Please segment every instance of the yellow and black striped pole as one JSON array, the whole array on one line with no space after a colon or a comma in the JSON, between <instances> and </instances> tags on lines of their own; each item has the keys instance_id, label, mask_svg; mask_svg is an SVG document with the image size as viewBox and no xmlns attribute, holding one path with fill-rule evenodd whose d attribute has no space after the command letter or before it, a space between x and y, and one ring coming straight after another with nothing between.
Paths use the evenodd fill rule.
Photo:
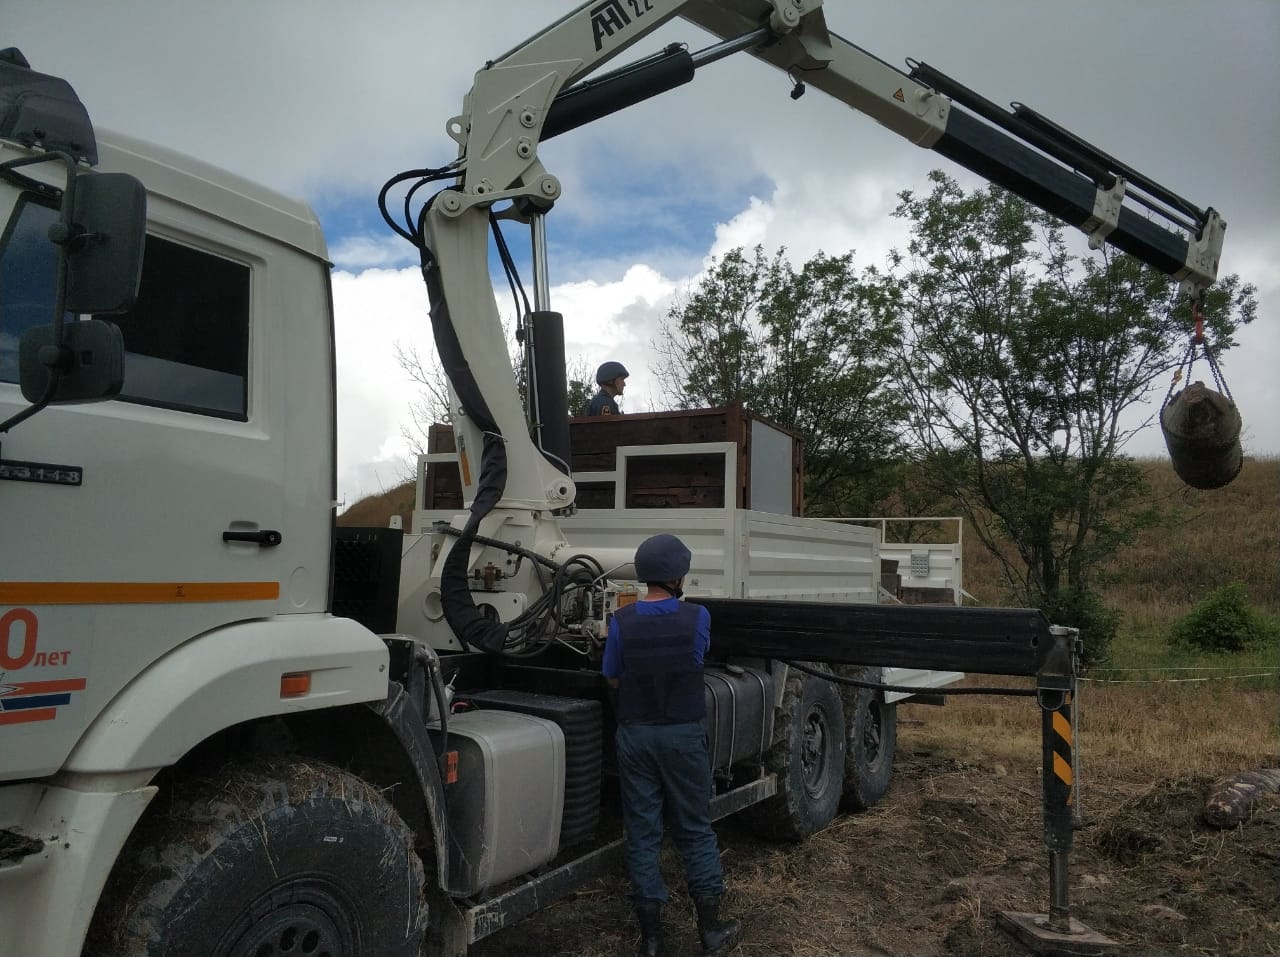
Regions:
<instances>
[{"instance_id":1,"label":"yellow and black striped pole","mask_svg":"<svg viewBox=\"0 0 1280 957\"><path fill-rule=\"evenodd\" d=\"M1049 852L1050 884L1049 929L1059 933L1070 933L1070 910L1068 900L1067 864L1073 837L1073 740L1071 691L1040 689L1039 700L1042 712L1042 766L1045 842Z\"/></svg>"}]
</instances>

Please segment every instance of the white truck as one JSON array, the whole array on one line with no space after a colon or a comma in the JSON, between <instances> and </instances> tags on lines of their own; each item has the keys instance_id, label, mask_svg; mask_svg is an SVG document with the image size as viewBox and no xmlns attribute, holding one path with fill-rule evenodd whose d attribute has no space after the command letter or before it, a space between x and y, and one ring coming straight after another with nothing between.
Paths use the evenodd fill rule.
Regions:
<instances>
[{"instance_id":1,"label":"white truck","mask_svg":"<svg viewBox=\"0 0 1280 957\"><path fill-rule=\"evenodd\" d=\"M827 30L818 0L609 0L585 4L479 71L461 114L446 125L459 157L442 168L393 179L447 184L397 230L420 249L432 301L432 328L451 384L466 513L402 547L378 533L334 538L334 350L327 247L308 207L170 150L95 130L69 83L34 71L14 49L0 53L0 752L0 957L171 954L246 957L288 953L450 955L568 892L612 862L617 839L597 822L609 794L609 702L596 671L608 613L635 591L623 538L574 543L575 480L566 467L563 373L545 282L545 221L561 185L538 161L538 142L693 77L698 67L742 50L784 70L803 67L805 80L918 144L936 150L1201 290L1215 277L1223 222L1028 112L1007 114L920 64L903 74ZM797 838L827 823L842 799L854 806L872 799L845 770L845 744L863 731L830 682L783 662L1033 675L1046 688L1063 688L1071 653L1038 613L1006 609L892 608L874 603L862 602L711 597L716 657L709 674L717 817L749 808L763 828ZM488 278L486 234L495 210L530 223L537 260L529 412L518 399ZM700 53L678 48L587 81L587 75L677 14L722 39ZM787 521L783 540L854 542L873 556L874 533ZM334 613L337 593L371 595L358 618ZM857 700L883 702L884 689L869 680ZM703 564L701 574L741 576L727 565ZM773 522L728 514L716 521Z\"/></svg>"}]
</instances>

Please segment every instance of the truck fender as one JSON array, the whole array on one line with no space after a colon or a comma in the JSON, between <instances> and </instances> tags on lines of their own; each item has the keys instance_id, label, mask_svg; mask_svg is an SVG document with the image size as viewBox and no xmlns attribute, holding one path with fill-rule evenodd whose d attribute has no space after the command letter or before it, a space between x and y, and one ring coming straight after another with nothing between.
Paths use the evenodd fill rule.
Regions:
<instances>
[{"instance_id":1,"label":"truck fender","mask_svg":"<svg viewBox=\"0 0 1280 957\"><path fill-rule=\"evenodd\" d=\"M139 774L85 780L63 775L58 785L34 781L0 787L0 822L12 833L28 836L43 846L26 858L8 859L0 870L0 957L79 957L99 896L119 852L159 788L139 783Z\"/></svg>"},{"instance_id":2,"label":"truck fender","mask_svg":"<svg viewBox=\"0 0 1280 957\"><path fill-rule=\"evenodd\" d=\"M117 773L130 770L156 769L173 765L198 744L227 727L254 719L385 700L388 692L388 649L378 637L353 620L325 615L285 615L218 628L187 641L159 659L126 685L90 724L63 766L66 771L84 773ZM280 679L293 674L309 674L309 685L304 693L286 693Z\"/></svg>"},{"instance_id":3,"label":"truck fender","mask_svg":"<svg viewBox=\"0 0 1280 957\"><path fill-rule=\"evenodd\" d=\"M446 805L439 766L418 705L401 684L393 681L388 694L382 701L368 703L368 707L383 719L398 741L405 758L411 765L416 778L417 793L422 796L425 820L420 825L429 828L431 841L435 851L436 879L435 888L449 888ZM411 828L420 826L418 821L409 821ZM433 915L438 911L438 907L432 907Z\"/></svg>"}]
</instances>

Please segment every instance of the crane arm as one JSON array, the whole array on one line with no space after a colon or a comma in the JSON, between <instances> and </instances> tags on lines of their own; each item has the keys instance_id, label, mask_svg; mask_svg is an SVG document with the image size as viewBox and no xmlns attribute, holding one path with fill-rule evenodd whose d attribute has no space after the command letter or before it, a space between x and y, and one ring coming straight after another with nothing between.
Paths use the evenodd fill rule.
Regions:
<instances>
[{"instance_id":1,"label":"crane arm","mask_svg":"<svg viewBox=\"0 0 1280 957\"><path fill-rule=\"evenodd\" d=\"M479 70L460 112L446 128L458 147L455 185L437 195L423 216L422 237L427 256L438 344L466 421L459 430L464 456L478 457L482 436L500 435L508 449L527 440L525 413L513 386L501 324L489 290L486 230L494 205L509 200L519 217L547 211L561 195L561 182L540 163L539 146L543 141L693 79L698 68L743 50L868 116L909 141L939 153L1086 232L1095 247L1106 241L1181 282L1196 297L1215 280L1226 223L1212 208L1199 208L1019 103L1011 111L998 107L927 64L912 63L908 73L898 70L827 29L821 0L590 0ZM538 450L526 467L509 471L502 499L523 508L558 508L571 504L574 490L562 464ZM714 45L696 53L677 45L599 77L591 76L620 53L679 15L719 38ZM463 477L471 499L477 488Z\"/></svg>"},{"instance_id":2,"label":"crane arm","mask_svg":"<svg viewBox=\"0 0 1280 957\"><path fill-rule=\"evenodd\" d=\"M559 186L536 161L539 142L694 78L695 69L741 49L864 114L913 143L935 151L1087 233L1095 247L1106 241L1178 280L1195 296L1215 280L1225 225L1214 209L1201 209L1020 103L1005 111L930 65L909 61L910 72L902 72L827 29L819 0L592 0L480 70L461 114L449 123L466 167L462 177L462 206L533 194L543 204L559 196ZM599 79L577 83L676 15L703 27L721 42L697 54L675 47Z\"/></svg>"},{"instance_id":3,"label":"crane arm","mask_svg":"<svg viewBox=\"0 0 1280 957\"><path fill-rule=\"evenodd\" d=\"M747 52L788 74L797 86L812 85L917 145L933 150L1086 232L1095 248L1106 241L1182 282L1185 290L1198 297L1215 280L1225 225L1212 208L1202 210L1020 104L1006 111L923 63L902 72L827 29L821 0L590 0L479 70L461 111L445 127L459 149L455 163L427 178L453 178L401 232L419 246L431 301L433 333L455 399L451 409L470 521L440 571L446 618L456 634L479 636L473 644L502 648L506 627L480 620L466 592L465 570L478 556L476 541L507 540L552 557L566 547L553 514L573 504L576 490L564 460L532 437L515 381L488 271L488 230L500 203L504 215L532 222L539 315L546 314L543 218L561 194L561 183L540 162L541 142L692 80L698 69L736 52ZM695 53L678 44L623 67L593 77L603 65L678 15L716 36L715 44ZM537 382L526 382L528 394L537 396ZM534 437L544 427L535 414Z\"/></svg>"}]
</instances>

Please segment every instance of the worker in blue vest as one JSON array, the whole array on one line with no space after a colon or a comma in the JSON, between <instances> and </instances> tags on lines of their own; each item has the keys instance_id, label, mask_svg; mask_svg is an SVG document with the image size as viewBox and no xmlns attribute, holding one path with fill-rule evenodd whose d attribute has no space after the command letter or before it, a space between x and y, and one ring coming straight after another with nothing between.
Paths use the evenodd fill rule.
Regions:
<instances>
[{"instance_id":1,"label":"worker in blue vest","mask_svg":"<svg viewBox=\"0 0 1280 957\"><path fill-rule=\"evenodd\" d=\"M596 381L600 389L588 405L587 416L616 415L622 414L615 399L623 393L629 373L622 363L615 361L608 361L599 366L596 373Z\"/></svg>"},{"instance_id":2,"label":"worker in blue vest","mask_svg":"<svg viewBox=\"0 0 1280 957\"><path fill-rule=\"evenodd\" d=\"M617 691L617 759L634 903L642 933L637 955L657 957L663 953L661 910L668 896L658 863L664 828L664 809L671 824L674 843L683 861L688 888L693 901L704 955L725 953L742 930L739 920L721 920L718 908L725 889L717 839L710 822L711 766L703 720L705 715L703 660L710 643L710 614L704 606L680 602L684 579L690 569L691 551L673 534L658 534L643 541L634 558L636 577L648 586L644 599L619 609L611 619L602 666L603 675Z\"/></svg>"}]
</instances>

